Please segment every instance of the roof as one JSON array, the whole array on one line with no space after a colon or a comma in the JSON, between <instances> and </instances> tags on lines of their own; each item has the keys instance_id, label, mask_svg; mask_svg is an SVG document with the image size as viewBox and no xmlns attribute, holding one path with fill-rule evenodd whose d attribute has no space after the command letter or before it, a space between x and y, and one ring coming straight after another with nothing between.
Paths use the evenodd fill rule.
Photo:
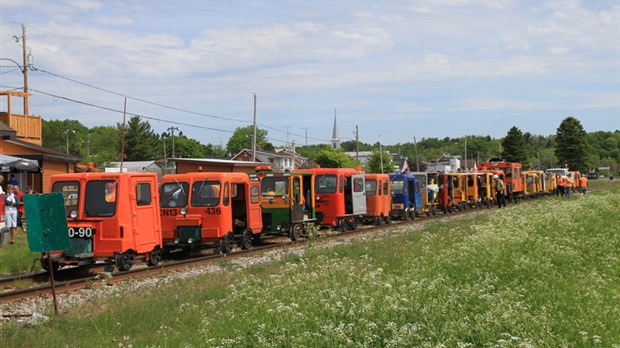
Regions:
<instances>
[{"instance_id":1,"label":"roof","mask_svg":"<svg viewBox=\"0 0 620 348\"><path fill-rule=\"evenodd\" d=\"M150 160L152 161L126 161L122 162L123 164L123 168L126 168L128 172L129 171L144 171L148 168L154 165L156 165L159 169L163 169L156 161ZM115 168L120 168L121 162L110 162L110 167Z\"/></svg>"},{"instance_id":2,"label":"roof","mask_svg":"<svg viewBox=\"0 0 620 348\"><path fill-rule=\"evenodd\" d=\"M173 162L199 162L206 163L225 164L229 164L239 166L253 166L262 165L262 162L239 161L233 160L219 159L205 158L169 158L168 161Z\"/></svg>"},{"instance_id":3,"label":"roof","mask_svg":"<svg viewBox=\"0 0 620 348\"><path fill-rule=\"evenodd\" d=\"M28 148L40 153L40 157L45 160L56 161L60 162L77 163L83 159L81 157L68 154L49 148L38 145L28 142L20 140L14 139L4 139L5 142L17 145L21 147ZM40 158L35 155L21 155L13 154L18 156L31 159L34 157Z\"/></svg>"}]
</instances>

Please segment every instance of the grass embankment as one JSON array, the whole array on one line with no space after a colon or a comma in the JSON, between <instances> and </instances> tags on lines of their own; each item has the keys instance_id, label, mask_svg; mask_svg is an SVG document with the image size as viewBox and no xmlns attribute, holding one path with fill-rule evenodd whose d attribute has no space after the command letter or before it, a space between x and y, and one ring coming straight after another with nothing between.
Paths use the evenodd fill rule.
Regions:
<instances>
[{"instance_id":1,"label":"grass embankment","mask_svg":"<svg viewBox=\"0 0 620 348\"><path fill-rule=\"evenodd\" d=\"M434 222L422 231L398 233L380 240L360 241L326 250L311 249L303 256L290 255L276 264L243 267L225 263L223 272L167 285L160 285L150 293L121 294L102 303L91 302L37 327L19 329L11 325L4 328L3 343L7 346L34 347L95 346L132 347L275 346L320 347L343 346L445 346L450 347L483 346L511 347L524 346L613 346L620 343L620 191L616 189L568 198L552 198L485 212L453 222Z\"/></svg>"}]
</instances>

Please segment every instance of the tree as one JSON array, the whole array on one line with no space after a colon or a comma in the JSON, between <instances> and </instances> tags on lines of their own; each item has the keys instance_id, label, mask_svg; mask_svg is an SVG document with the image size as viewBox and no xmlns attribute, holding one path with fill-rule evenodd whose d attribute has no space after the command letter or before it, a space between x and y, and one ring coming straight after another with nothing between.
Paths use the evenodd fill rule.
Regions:
<instances>
[{"instance_id":1,"label":"tree","mask_svg":"<svg viewBox=\"0 0 620 348\"><path fill-rule=\"evenodd\" d=\"M121 129L113 126L98 126L89 130L88 137L89 145L88 157L85 157L85 161L89 162L93 162L96 167L105 167L111 162L120 161L121 145Z\"/></svg>"},{"instance_id":2,"label":"tree","mask_svg":"<svg viewBox=\"0 0 620 348\"><path fill-rule=\"evenodd\" d=\"M319 165L324 168L354 168L360 164L357 160L345 154L344 152L336 150L327 145L318 153L316 157L315 162Z\"/></svg>"},{"instance_id":3,"label":"tree","mask_svg":"<svg viewBox=\"0 0 620 348\"><path fill-rule=\"evenodd\" d=\"M556 141L557 145L555 149L555 154L559 164L562 166L566 164L571 170L578 170L582 172L587 171L587 161L588 147L586 143L586 133L579 120L573 117L569 117L564 119L557 130L556 137Z\"/></svg>"},{"instance_id":4,"label":"tree","mask_svg":"<svg viewBox=\"0 0 620 348\"><path fill-rule=\"evenodd\" d=\"M229 154L234 155L245 149L251 149L254 130L254 126L250 125L245 127L237 127L227 144L227 150ZM267 140L268 131L257 128L256 135L256 139L257 149L271 151L275 150L273 144L269 143Z\"/></svg>"},{"instance_id":5,"label":"tree","mask_svg":"<svg viewBox=\"0 0 620 348\"><path fill-rule=\"evenodd\" d=\"M502 142L502 158L509 162L517 162L521 163L524 167L528 167L528 159L525 140L522 132L514 125L508 132L506 136Z\"/></svg>"},{"instance_id":6,"label":"tree","mask_svg":"<svg viewBox=\"0 0 620 348\"><path fill-rule=\"evenodd\" d=\"M394 172L394 164L391 157L387 151L383 150L382 156L379 150L374 150L369 158L365 168L367 173L390 173Z\"/></svg>"},{"instance_id":7,"label":"tree","mask_svg":"<svg viewBox=\"0 0 620 348\"><path fill-rule=\"evenodd\" d=\"M158 150L159 138L152 129L148 121L141 121L138 116L132 116L125 128L125 147L124 145L125 160L130 161L137 161L152 160L158 158L159 153ZM122 131L123 125L118 123L117 127Z\"/></svg>"}]
</instances>

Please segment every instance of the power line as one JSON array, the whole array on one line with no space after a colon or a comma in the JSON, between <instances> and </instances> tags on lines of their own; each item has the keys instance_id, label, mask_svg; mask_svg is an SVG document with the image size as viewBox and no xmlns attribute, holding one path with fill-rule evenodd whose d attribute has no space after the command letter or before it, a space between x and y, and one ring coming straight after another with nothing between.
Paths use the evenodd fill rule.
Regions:
<instances>
[{"instance_id":1,"label":"power line","mask_svg":"<svg viewBox=\"0 0 620 348\"><path fill-rule=\"evenodd\" d=\"M37 71L78 84L94 89L133 100L164 108L171 110L187 113L199 116L244 123L251 124L253 122L244 120L227 117L197 112L189 110L162 104L131 96L116 92L71 78L39 68L35 68L32 70ZM267 125L260 123L257 124L263 128L264 128L279 132L284 134L296 136L300 138L304 138L324 142L329 142L329 140L319 138L309 137L307 135L303 135L286 131Z\"/></svg>"},{"instance_id":2,"label":"power line","mask_svg":"<svg viewBox=\"0 0 620 348\"><path fill-rule=\"evenodd\" d=\"M114 109L109 107L102 106L87 102L82 101L75 99L54 94L31 88L30 90L46 95L59 99L79 104L96 108L112 112L123 114L123 110ZM179 125L221 132L234 133L234 131L227 130L196 125L184 123L180 122L170 121L163 119L150 116L133 113L130 114L137 116L141 118L153 120L172 124Z\"/></svg>"}]
</instances>

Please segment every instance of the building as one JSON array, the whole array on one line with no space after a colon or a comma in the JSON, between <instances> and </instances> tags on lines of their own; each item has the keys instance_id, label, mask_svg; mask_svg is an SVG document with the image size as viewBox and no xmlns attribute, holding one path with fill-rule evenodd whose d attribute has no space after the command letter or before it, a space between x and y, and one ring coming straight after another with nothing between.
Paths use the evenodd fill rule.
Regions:
<instances>
[{"instance_id":1,"label":"building","mask_svg":"<svg viewBox=\"0 0 620 348\"><path fill-rule=\"evenodd\" d=\"M11 166L2 164L0 171L6 182L10 175L14 174L19 183L20 189L25 192L28 185L32 185L35 191L42 193L50 191L51 176L57 174L70 173L74 172L74 167L82 158L67 154L42 146L42 120L40 116L28 116L26 104L24 114L16 114L12 108L12 98L25 98L27 93L12 91L0 91L0 97L7 97L6 111L0 111L0 154L7 155L36 162L36 166L19 166L17 162Z\"/></svg>"},{"instance_id":2,"label":"building","mask_svg":"<svg viewBox=\"0 0 620 348\"><path fill-rule=\"evenodd\" d=\"M282 149L276 152L272 151L256 150L255 161L259 163L259 165L263 164L267 164L271 165L274 171L294 170L303 166L308 162L307 158L299 155L292 151L286 149ZM234 161L252 161L253 158L251 149L244 149L231 158Z\"/></svg>"},{"instance_id":3,"label":"building","mask_svg":"<svg viewBox=\"0 0 620 348\"><path fill-rule=\"evenodd\" d=\"M157 175L158 181L164 174L164 167L155 161L126 161L122 163L123 167L123 172L151 172ZM111 162L110 167L106 167L105 170L107 172L120 172L121 162Z\"/></svg>"}]
</instances>

